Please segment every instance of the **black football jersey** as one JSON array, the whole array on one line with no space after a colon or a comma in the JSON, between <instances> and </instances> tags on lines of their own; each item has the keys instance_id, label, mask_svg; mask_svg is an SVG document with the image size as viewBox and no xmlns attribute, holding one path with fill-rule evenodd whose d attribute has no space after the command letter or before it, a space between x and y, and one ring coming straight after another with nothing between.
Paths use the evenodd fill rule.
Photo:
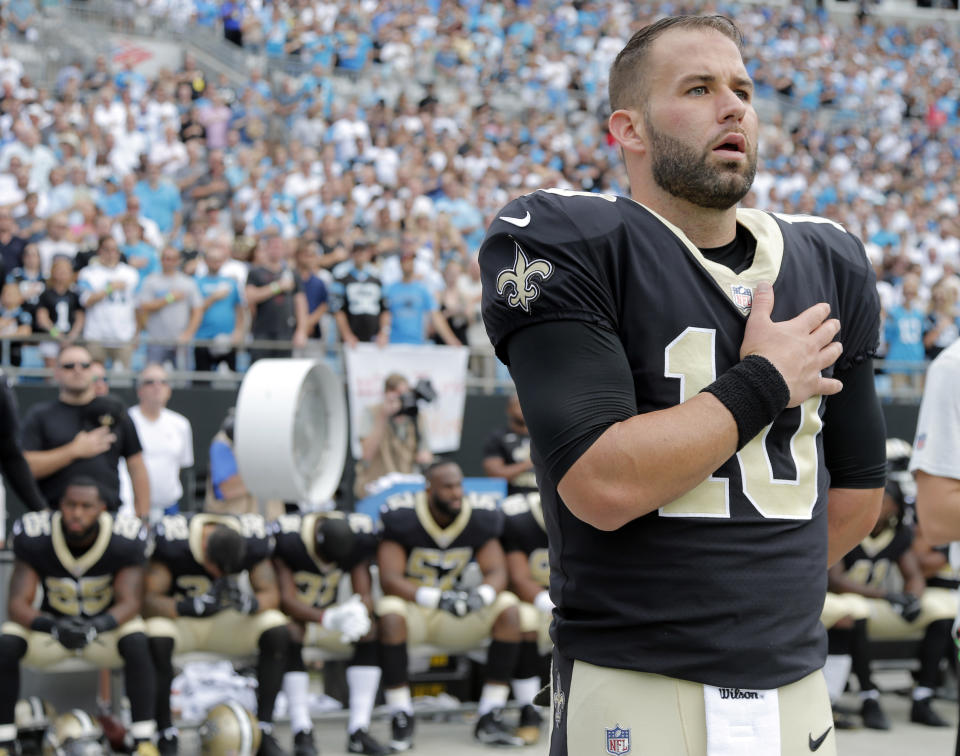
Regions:
<instances>
[{"instance_id":1,"label":"black football jersey","mask_svg":"<svg viewBox=\"0 0 960 756\"><path fill-rule=\"evenodd\" d=\"M257 514L229 515L198 513L191 515L177 514L163 517L156 526L152 559L164 564L170 571L173 579L168 594L177 597L194 597L205 593L210 587L214 578L203 566L203 529L206 524L223 524L235 529L244 536L246 543L246 552L241 572L249 570L273 554L273 539L263 517Z\"/></svg>"},{"instance_id":2,"label":"black football jersey","mask_svg":"<svg viewBox=\"0 0 960 756\"><path fill-rule=\"evenodd\" d=\"M902 524L896 528L886 528L877 536L869 535L858 545L844 556L843 561L847 577L860 584L875 587L884 587L890 570L895 567L899 558L911 547L914 535L912 527Z\"/></svg>"},{"instance_id":3,"label":"black football jersey","mask_svg":"<svg viewBox=\"0 0 960 756\"><path fill-rule=\"evenodd\" d=\"M66 333L71 330L76 320L76 314L84 309L80 302L79 291L72 285L62 294L48 287L39 295L38 308L45 308L55 327L59 329L61 333Z\"/></svg>"},{"instance_id":4,"label":"black football jersey","mask_svg":"<svg viewBox=\"0 0 960 756\"><path fill-rule=\"evenodd\" d=\"M549 588L549 563L548 540L539 493L511 495L504 499L501 506L505 517L501 540L505 553L519 551L527 556L532 579L544 588Z\"/></svg>"},{"instance_id":5,"label":"black football jersey","mask_svg":"<svg viewBox=\"0 0 960 756\"><path fill-rule=\"evenodd\" d=\"M431 586L446 590L455 588L468 564L475 559L476 553L492 539L500 538L503 527L503 514L490 499L465 495L461 511L451 524L444 529L438 525L429 510L425 492L406 492L388 498L381 509L382 539L399 543L407 552L406 577L418 585Z\"/></svg>"},{"instance_id":6,"label":"black football jersey","mask_svg":"<svg viewBox=\"0 0 960 756\"><path fill-rule=\"evenodd\" d=\"M524 461L529 460L531 456L530 437L526 435L520 435L508 429L502 429L489 437L483 448L483 457L497 457L507 464L513 464ZM533 469L520 473L507 481L507 495L537 491L537 484L535 472Z\"/></svg>"},{"instance_id":7,"label":"black football jersey","mask_svg":"<svg viewBox=\"0 0 960 756\"><path fill-rule=\"evenodd\" d=\"M611 532L600 531L575 518L561 502L549 470L535 458L550 546L551 595L558 604L552 635L565 655L603 666L630 668L713 685L766 689L796 681L824 664L827 637L818 619L826 590L828 474L821 433L826 401L814 396L801 406L783 411L774 422L698 487L660 509ZM872 271L860 242L834 222L807 216L782 216L749 209L738 209L738 220L757 240L753 260L740 274L706 258L679 229L628 197L542 189L512 201L494 218L479 252L483 286L482 317L500 360L509 361L506 345L512 334L532 324L571 319L617 335L631 370L639 414L667 408L691 398L737 362L755 283L771 280L775 294L773 321L788 319L824 300L841 323L844 352L838 367L853 365L875 353L879 333L879 305Z\"/></svg>"},{"instance_id":8,"label":"black football jersey","mask_svg":"<svg viewBox=\"0 0 960 756\"><path fill-rule=\"evenodd\" d=\"M300 515L292 514L282 516L271 525L275 541L274 558L283 561L292 572L299 600L305 604L320 609L335 603L341 578L359 564L373 560L376 553L378 538L373 520L369 516L359 513L346 514L336 511ZM324 518L345 518L355 536L354 546L348 557L338 564L324 561L318 554L316 548L316 533L317 523Z\"/></svg>"},{"instance_id":9,"label":"black football jersey","mask_svg":"<svg viewBox=\"0 0 960 756\"><path fill-rule=\"evenodd\" d=\"M29 565L39 575L43 589L42 611L53 615L94 617L107 611L114 603L114 577L123 568L146 564L149 534L137 518L103 512L99 519L99 531L96 539L86 552L77 555L70 550L63 533L61 513L49 510L24 514L13 526L13 548L16 558Z\"/></svg>"}]
</instances>

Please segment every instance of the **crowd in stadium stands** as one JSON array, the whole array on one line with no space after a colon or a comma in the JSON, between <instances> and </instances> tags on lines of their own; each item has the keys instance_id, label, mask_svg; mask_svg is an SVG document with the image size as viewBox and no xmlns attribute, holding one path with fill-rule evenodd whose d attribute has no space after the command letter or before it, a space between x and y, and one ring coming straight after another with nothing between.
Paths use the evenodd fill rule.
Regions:
<instances>
[{"instance_id":1,"label":"crowd in stadium stands","mask_svg":"<svg viewBox=\"0 0 960 756\"><path fill-rule=\"evenodd\" d=\"M390 335L373 332L365 340L418 340L487 345L478 316L479 284L475 253L491 216L513 195L548 187L626 193L626 178L605 128L606 70L631 33L659 13L697 9L612 2L428 2L430 12L402 0L362 3L332 2L218 3L198 1L142 4L143 13L218 29L257 59L282 59L274 77L254 66L243 88L209 77L188 54L179 69L147 78L129 63L115 65L105 58L63 66L50 92L31 83L7 48L0 51L0 250L7 286L0 304L0 328L5 336L40 330L61 338L106 339L121 358L140 327L167 341L168 357L182 356L195 338L230 358L245 333L245 309L256 311L254 337L304 342L320 338L357 340L339 317L335 334L321 334L319 313L346 307L346 283L370 280L381 288L380 307L394 312ZM867 17L842 26L819 11L720 4L710 7L738 18L761 105L777 112L762 129L760 170L746 204L778 212L821 215L837 220L863 239L876 269L885 314L881 352L908 372L958 337L960 234L955 164L960 148L960 90L953 75L958 47L947 26L898 26ZM71 258L80 285L76 302L41 316L38 303L60 256ZM335 80L345 74L397 85L359 88L356 98L334 97ZM113 237L120 253L118 271L100 255L106 237ZM387 297L392 286L418 279L419 296ZM213 274L205 258L212 247L229 252ZM10 37L24 10L12 2L5 17ZM416 81L427 70L454 87ZM263 302L281 307L261 320ZM503 94L514 96L512 107L495 105ZM80 333L72 317L87 308ZM450 328L437 332L435 309ZM412 272L404 271L403 252L414 260Z\"/></svg>"}]
</instances>

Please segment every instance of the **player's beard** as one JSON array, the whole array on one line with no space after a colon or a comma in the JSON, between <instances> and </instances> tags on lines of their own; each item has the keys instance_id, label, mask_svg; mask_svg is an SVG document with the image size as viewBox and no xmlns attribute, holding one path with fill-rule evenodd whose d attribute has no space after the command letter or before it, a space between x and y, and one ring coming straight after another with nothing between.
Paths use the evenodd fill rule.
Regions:
<instances>
[{"instance_id":1,"label":"player's beard","mask_svg":"<svg viewBox=\"0 0 960 756\"><path fill-rule=\"evenodd\" d=\"M84 530L79 532L75 532L65 527L63 528L64 538L68 546L72 548L83 547L94 540L99 531L99 519L96 519L89 527Z\"/></svg>"},{"instance_id":2,"label":"player's beard","mask_svg":"<svg viewBox=\"0 0 960 756\"><path fill-rule=\"evenodd\" d=\"M756 149L747 144L746 163L728 162L721 165L707 161L713 150L700 153L684 142L656 129L645 116L645 129L650 140L653 177L658 186L670 194L700 207L725 210L736 205L749 191L756 173Z\"/></svg>"},{"instance_id":3,"label":"player's beard","mask_svg":"<svg viewBox=\"0 0 960 756\"><path fill-rule=\"evenodd\" d=\"M456 505L461 501L459 500L446 501L437 497L435 497L433 502L435 507L443 516L453 521L462 509Z\"/></svg>"}]
</instances>

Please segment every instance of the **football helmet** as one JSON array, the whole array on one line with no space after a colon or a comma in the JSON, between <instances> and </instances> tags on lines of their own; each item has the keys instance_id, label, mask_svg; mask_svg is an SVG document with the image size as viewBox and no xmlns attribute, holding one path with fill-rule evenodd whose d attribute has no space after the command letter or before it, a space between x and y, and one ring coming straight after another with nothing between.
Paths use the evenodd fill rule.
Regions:
<instances>
[{"instance_id":1,"label":"football helmet","mask_svg":"<svg viewBox=\"0 0 960 756\"><path fill-rule=\"evenodd\" d=\"M912 474L908 471L912 450L912 445L904 439L896 438L889 438L886 442L887 476L889 481L893 481L898 485L906 506L911 506L916 499L916 484Z\"/></svg>"},{"instance_id":2,"label":"football helmet","mask_svg":"<svg viewBox=\"0 0 960 756\"><path fill-rule=\"evenodd\" d=\"M32 696L18 700L15 707L15 722L19 734L27 731L43 731L47 729L56 715L56 711L52 705L38 696Z\"/></svg>"},{"instance_id":3,"label":"football helmet","mask_svg":"<svg viewBox=\"0 0 960 756\"><path fill-rule=\"evenodd\" d=\"M56 717L47 732L43 742L43 756L105 756L108 752L103 741L103 731L97 722L83 710L73 709Z\"/></svg>"},{"instance_id":4,"label":"football helmet","mask_svg":"<svg viewBox=\"0 0 960 756\"><path fill-rule=\"evenodd\" d=\"M31 696L17 701L15 708L15 722L22 751L25 756L38 756L42 751L42 742L45 734L56 714L55 710L49 703L38 696Z\"/></svg>"},{"instance_id":5,"label":"football helmet","mask_svg":"<svg viewBox=\"0 0 960 756\"><path fill-rule=\"evenodd\" d=\"M226 701L212 708L198 731L201 742L201 753L205 756L255 756L261 744L261 732L257 721L252 714L239 704L233 701Z\"/></svg>"}]
</instances>

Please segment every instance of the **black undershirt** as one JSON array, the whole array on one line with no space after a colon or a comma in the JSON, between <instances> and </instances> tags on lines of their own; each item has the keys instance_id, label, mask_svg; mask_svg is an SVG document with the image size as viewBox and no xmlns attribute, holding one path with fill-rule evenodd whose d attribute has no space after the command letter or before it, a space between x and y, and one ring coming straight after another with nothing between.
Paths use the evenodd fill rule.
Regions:
<instances>
[{"instance_id":1,"label":"black undershirt","mask_svg":"<svg viewBox=\"0 0 960 756\"><path fill-rule=\"evenodd\" d=\"M700 248L700 252L710 261L721 264L738 274L749 268L753 261L756 249L756 239L744 226L738 223L736 227L736 235L732 241L719 247L711 248Z\"/></svg>"}]
</instances>

